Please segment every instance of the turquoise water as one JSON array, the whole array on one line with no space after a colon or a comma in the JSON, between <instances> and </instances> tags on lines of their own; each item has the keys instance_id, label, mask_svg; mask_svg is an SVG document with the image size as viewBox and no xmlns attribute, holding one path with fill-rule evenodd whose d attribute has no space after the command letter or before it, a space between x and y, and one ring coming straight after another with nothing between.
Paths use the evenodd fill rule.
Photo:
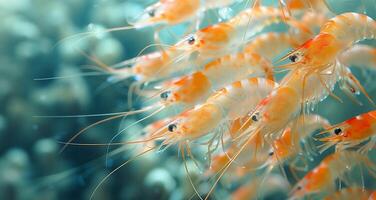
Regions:
<instances>
[{"instance_id":1,"label":"turquoise water","mask_svg":"<svg viewBox=\"0 0 376 200\"><path fill-rule=\"evenodd\" d=\"M103 113L119 112L131 109L127 102L129 85L135 80L129 79L113 85L106 75L93 73L94 64L82 52L93 55L106 64L112 64L135 57L148 45L153 44L153 28L106 33L100 30L113 27L124 26L153 1L135 0L20 0L0 1L0 101L1 105L0 110L0 199L88 199L102 178L126 160L133 157L139 149L135 146L125 146L122 152L105 161L106 147L92 147L70 146L60 154L61 144L80 130L104 117L82 117L56 118L50 116L58 116ZM173 147L162 152L150 154L142 157L121 169L105 182L95 194L94 199L185 199L184 194L193 192L185 172L182 160L177 154L177 148ZM346 119L373 109L364 96L358 97L364 106L356 105L336 88L335 93L345 101L341 103L330 97L318 106L317 112L329 119L331 123L337 123ZM79 143L107 143L117 131L143 117L138 115L94 127L78 138ZM329 6L338 14L347 11L364 12L375 20L376 16L376 0L347 0L341 1L329 0ZM372 98L376 101L375 71L354 69L354 74L360 79ZM161 32L161 40L170 45L183 34L185 25L177 25ZM193 178L203 194L210 188L210 183L195 166L190 159L188 164ZM230 193L240 182L230 184L224 180L212 198L217 199L226 199ZM137 124L127 131L127 136L119 139L128 139L135 135L151 120ZM285 198L287 194L282 186L274 194L265 197L278 199ZM237 4L230 10L225 12L224 17L232 15L242 8L242 4ZM217 13L209 13L202 26L216 20ZM375 188L374 178L366 178L366 186ZM90 31L97 33L87 38L75 34ZM142 107L142 101L135 97L133 109ZM376 46L375 40L364 43ZM157 48L148 48L145 53L153 51ZM174 32L178 36L171 36L170 32ZM318 160L310 164L314 166ZM61 77L51 79L46 77Z\"/></svg>"}]
</instances>

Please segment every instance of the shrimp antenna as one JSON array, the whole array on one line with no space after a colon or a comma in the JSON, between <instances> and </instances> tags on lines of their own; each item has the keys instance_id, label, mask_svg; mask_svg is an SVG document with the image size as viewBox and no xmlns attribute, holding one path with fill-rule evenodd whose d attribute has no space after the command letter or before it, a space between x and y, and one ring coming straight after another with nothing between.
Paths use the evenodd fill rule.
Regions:
<instances>
[{"instance_id":1,"label":"shrimp antenna","mask_svg":"<svg viewBox=\"0 0 376 200\"><path fill-rule=\"evenodd\" d=\"M114 32L126 30L130 30L135 29L137 28L134 26L124 26L120 27L116 27L104 30L98 31L100 30L89 31L76 34L69 36L66 37L57 42L52 48L54 49L55 48L64 42L69 40L77 38L80 39L77 41L80 41L86 38L91 37L95 37L96 34L100 34ZM82 36L82 38L78 38L81 36Z\"/></svg>"},{"instance_id":2,"label":"shrimp antenna","mask_svg":"<svg viewBox=\"0 0 376 200\"><path fill-rule=\"evenodd\" d=\"M96 122L86 127L78 132L66 142L69 143L70 143L76 139L76 138L89 129L95 126L103 123L108 121L112 121L112 120L120 118L125 116L132 115L145 112L154 108L153 106L149 106L144 109L134 111L124 112L118 114L114 116L110 117L107 118ZM60 151L61 154L67 147L67 145L64 145ZM113 113L112 114L113 116Z\"/></svg>"},{"instance_id":3,"label":"shrimp antenna","mask_svg":"<svg viewBox=\"0 0 376 200\"><path fill-rule=\"evenodd\" d=\"M113 136L108 144L110 144L107 147L106 154L110 153L109 152L110 146L116 138L126 131L128 128L132 127L137 124L157 114L163 110L166 107L162 106L155 111L149 115L129 125L123 129L118 132L118 133ZM148 110L150 110L157 108L158 104L157 106L150 106ZM108 158L106 155L106 166L108 166ZM148 111L147 110L143 110L146 111Z\"/></svg>"},{"instance_id":4,"label":"shrimp antenna","mask_svg":"<svg viewBox=\"0 0 376 200\"><path fill-rule=\"evenodd\" d=\"M189 181L198 197L201 199L199 200L203 200L197 189L194 184L188 169L185 157L184 146L185 145L180 145L179 143L179 146L182 158L184 163L184 167L186 172L188 176ZM187 148L189 148L188 146L187 144Z\"/></svg>"},{"instance_id":5,"label":"shrimp antenna","mask_svg":"<svg viewBox=\"0 0 376 200\"><path fill-rule=\"evenodd\" d=\"M156 149L156 147L152 147L142 152L130 159L125 162L113 170L100 181L93 191L89 199L91 200L93 199L95 194L102 184L113 174L126 165L131 162L135 160L149 152L155 149Z\"/></svg>"},{"instance_id":6,"label":"shrimp antenna","mask_svg":"<svg viewBox=\"0 0 376 200\"><path fill-rule=\"evenodd\" d=\"M232 159L227 162L218 178L216 180L206 196L204 200L208 200L209 196L211 195L219 181L225 173L227 170L231 165L233 161L237 159L237 158L247 145L250 141L251 141L252 137L249 137L246 142L242 145L238 152L236 153Z\"/></svg>"}]
</instances>

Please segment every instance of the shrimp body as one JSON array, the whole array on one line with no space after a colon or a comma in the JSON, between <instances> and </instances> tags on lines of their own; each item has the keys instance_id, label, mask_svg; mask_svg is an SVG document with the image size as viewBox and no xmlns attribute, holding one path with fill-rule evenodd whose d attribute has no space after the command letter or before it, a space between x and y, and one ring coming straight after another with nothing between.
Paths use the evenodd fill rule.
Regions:
<instances>
[{"instance_id":1,"label":"shrimp body","mask_svg":"<svg viewBox=\"0 0 376 200\"><path fill-rule=\"evenodd\" d=\"M368 165L371 163L369 159L355 152L349 151L340 151L329 155L323 159L319 165L305 175L303 179L299 181L292 191L290 199L300 199L307 195L319 193L326 190L324 189L332 188L335 180L340 177L344 176L344 173L356 165L362 163Z\"/></svg>"},{"instance_id":2,"label":"shrimp body","mask_svg":"<svg viewBox=\"0 0 376 200\"><path fill-rule=\"evenodd\" d=\"M275 134L280 132L296 114L299 110L299 95L295 89L288 87L280 86L259 103L250 119L254 122L245 132L249 131L253 134L260 134L265 137L270 138L277 135Z\"/></svg>"},{"instance_id":3,"label":"shrimp body","mask_svg":"<svg viewBox=\"0 0 376 200\"><path fill-rule=\"evenodd\" d=\"M333 18L324 24L320 31L321 34L329 34L335 36L338 41L343 44L347 47L352 44L361 40L368 39L374 39L376 36L376 21L366 15L355 13L344 13Z\"/></svg>"},{"instance_id":4,"label":"shrimp body","mask_svg":"<svg viewBox=\"0 0 376 200\"><path fill-rule=\"evenodd\" d=\"M263 74L270 80L274 80L274 75L271 63L267 60L255 53L236 53L238 54L229 55L219 58L207 64L202 71L198 71L190 75L187 75L177 79L165 85L168 95L164 100L165 104L182 103L188 107L190 107L197 103L199 103L208 98L212 92L237 80L241 80L248 77Z\"/></svg>"},{"instance_id":5,"label":"shrimp body","mask_svg":"<svg viewBox=\"0 0 376 200\"><path fill-rule=\"evenodd\" d=\"M329 188L333 188L335 183L334 181L338 178L341 178L348 171L353 167L362 164L370 171L374 170L374 163L366 157L354 151L340 151L329 155L323 159L319 165L305 175L303 179L299 181L292 191L291 199L298 199L302 198L307 195L318 193L325 190Z\"/></svg>"},{"instance_id":6,"label":"shrimp body","mask_svg":"<svg viewBox=\"0 0 376 200\"><path fill-rule=\"evenodd\" d=\"M147 7L145 11L138 21L133 25L137 28L140 28L148 26L159 25L175 25L180 23L185 22L197 17L197 13L207 11L205 10L223 7L232 4L235 0L227 0L223 1L209 0L204 1L196 0L161 0L156 3Z\"/></svg>"},{"instance_id":7,"label":"shrimp body","mask_svg":"<svg viewBox=\"0 0 376 200\"><path fill-rule=\"evenodd\" d=\"M291 47L293 43L291 38L289 34L285 33L280 33L268 32L270 33L265 33L258 36L245 46L244 51L247 52L253 52L257 53L261 55L265 58L269 60L271 60L275 58L279 53ZM269 47L273 46L273 48Z\"/></svg>"},{"instance_id":8,"label":"shrimp body","mask_svg":"<svg viewBox=\"0 0 376 200\"><path fill-rule=\"evenodd\" d=\"M173 126L172 134L176 135L180 139L194 139L205 135L216 128L224 122L238 118L246 115L250 108L254 106L278 85L274 82L266 79L258 78L252 78L250 79L244 79L241 81L237 81L213 94L205 103L197 106L193 109L185 112L172 123L168 126Z\"/></svg>"},{"instance_id":9,"label":"shrimp body","mask_svg":"<svg viewBox=\"0 0 376 200\"><path fill-rule=\"evenodd\" d=\"M375 147L375 141L374 136L376 133L376 112L375 110L357 116L349 119L326 130L331 131L331 136L319 139L327 144L323 146L325 150L331 146L336 145L338 150L343 150L343 149L355 147L359 145L363 142L371 139L367 144L360 149L364 151Z\"/></svg>"},{"instance_id":10,"label":"shrimp body","mask_svg":"<svg viewBox=\"0 0 376 200\"><path fill-rule=\"evenodd\" d=\"M329 126L329 122L321 116L317 115L309 115L307 116L301 116L291 125L285 129L280 138L276 139L273 143L273 151L272 149L273 154L269 154L273 157L271 163L275 163L273 164L276 165L298 154L301 150L299 144L295 138L295 137L300 140L306 140L309 135L314 131L320 128Z\"/></svg>"},{"instance_id":11,"label":"shrimp body","mask_svg":"<svg viewBox=\"0 0 376 200\"><path fill-rule=\"evenodd\" d=\"M174 25L188 20L194 17L196 13L200 7L200 0L160 0L160 1L146 8L145 12L135 24L134 27L140 28L152 25L163 24Z\"/></svg>"},{"instance_id":12,"label":"shrimp body","mask_svg":"<svg viewBox=\"0 0 376 200\"><path fill-rule=\"evenodd\" d=\"M364 39L374 39L376 36L376 21L365 15L354 13L344 13L333 18L326 22L322 27L319 34L299 47L299 48L283 58L288 58L293 62L284 66L293 69L304 69L308 73L317 72L321 72L333 65L340 54L345 50L353 45L354 43Z\"/></svg>"},{"instance_id":13,"label":"shrimp body","mask_svg":"<svg viewBox=\"0 0 376 200\"><path fill-rule=\"evenodd\" d=\"M216 58L229 53L241 45L251 37L260 31L269 24L282 21L282 14L278 9L270 7L254 7L256 8L244 10L233 18L228 21L212 25L202 29L182 40L175 45L177 49L183 50L189 53L197 52L200 59Z\"/></svg>"},{"instance_id":14,"label":"shrimp body","mask_svg":"<svg viewBox=\"0 0 376 200\"><path fill-rule=\"evenodd\" d=\"M123 79L133 77L140 82L146 82L162 80L168 78L172 77L191 70L191 66L189 60L174 60L180 53L173 48L170 48L162 51L158 51L151 53L129 60L123 62L111 67L104 66L103 68L107 71L115 76ZM124 67L125 65L129 65L129 62L131 62L132 67Z\"/></svg>"}]
</instances>

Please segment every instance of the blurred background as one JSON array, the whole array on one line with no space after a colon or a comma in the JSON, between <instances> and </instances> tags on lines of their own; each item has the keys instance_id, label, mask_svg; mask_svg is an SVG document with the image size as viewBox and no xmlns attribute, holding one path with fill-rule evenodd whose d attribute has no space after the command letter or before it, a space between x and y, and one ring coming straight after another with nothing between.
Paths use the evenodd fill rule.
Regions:
<instances>
[{"instance_id":1,"label":"blurred background","mask_svg":"<svg viewBox=\"0 0 376 200\"><path fill-rule=\"evenodd\" d=\"M132 83L131 79L107 87L108 77L103 75L87 74L93 64L79 50L95 56L104 63L113 64L136 56L146 46L153 43L153 29L149 28L108 33L104 33L100 30L127 25L127 21L135 17L148 5L154 1L134 0L0 0L0 101L1 105L0 110L0 199L10 200L27 199L43 200L56 199L88 199L100 180L109 172L133 156L134 147L125 147L125 151L112 157L106 165L103 158L107 148L95 147L69 146L64 152L58 153L62 146L61 142L66 141L78 131L101 118L76 117L68 118L40 117L118 112L129 110L127 102L128 86ZM101 186L93 199L184 199L186 194L193 194L182 163L174 149L159 153L149 154L124 167ZM348 118L372 109L363 96L359 98L366 105L358 106L349 100L341 103L329 97L318 108L318 112L329 119L331 123L337 123ZM87 143L107 143L121 125L134 122L140 116L135 116L94 127L80 137L78 142ZM376 0L350 0L338 1L330 0L329 5L338 13L346 11L364 11L375 20L376 14ZM375 80L375 71L354 69L354 73L362 82L372 98L376 101ZM199 182L200 188L205 192L210 185L198 177L203 176L193 165L192 161L187 161L188 166L192 166L191 177ZM221 189L224 193L232 187L224 184L213 198L221 199ZM97 32L92 37L84 38L74 34L88 31ZM129 132L139 132L145 124L141 123L129 129ZM346 96L336 89L336 94L346 100ZM167 34L161 36L167 42L171 42ZM42 79L48 77L62 77L50 79ZM172 27L177 31L182 27ZM375 46L375 41L367 41ZM135 101L136 107L141 105ZM152 47L145 52L151 52Z\"/></svg>"}]
</instances>

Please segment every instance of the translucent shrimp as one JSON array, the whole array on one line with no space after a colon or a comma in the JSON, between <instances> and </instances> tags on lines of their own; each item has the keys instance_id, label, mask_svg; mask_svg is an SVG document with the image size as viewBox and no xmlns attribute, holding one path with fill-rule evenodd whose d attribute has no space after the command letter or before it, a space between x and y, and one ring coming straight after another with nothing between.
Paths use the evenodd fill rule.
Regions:
<instances>
[{"instance_id":1,"label":"translucent shrimp","mask_svg":"<svg viewBox=\"0 0 376 200\"><path fill-rule=\"evenodd\" d=\"M219 1L211 0L202 1L198 0L161 0L156 3L147 7L144 12L134 24L135 28L140 28L148 26L163 25L173 25L188 21L197 18L201 13L207 10L226 6L230 5L235 2L232 0Z\"/></svg>"},{"instance_id":2,"label":"translucent shrimp","mask_svg":"<svg viewBox=\"0 0 376 200\"><path fill-rule=\"evenodd\" d=\"M195 52L199 54L198 60L206 60L210 58L216 58L230 53L240 46L251 37L262 30L263 28L272 23L281 22L283 17L281 12L278 9L270 7L256 7L252 9L246 9L228 21L212 25L200 30L193 34L188 36L184 39L176 44L176 48L186 51L189 55Z\"/></svg>"},{"instance_id":3,"label":"translucent shrimp","mask_svg":"<svg viewBox=\"0 0 376 200\"><path fill-rule=\"evenodd\" d=\"M323 133L330 132L330 136L318 139L326 144L321 146L321 151L324 151L332 146L336 145L336 151L342 151L346 149L358 147L360 145L364 145L359 148L359 152L364 153L374 148L376 144L376 136L375 138L376 130L376 111L374 110L351 118L343 122L326 129ZM368 142L365 145L364 142Z\"/></svg>"},{"instance_id":4,"label":"translucent shrimp","mask_svg":"<svg viewBox=\"0 0 376 200\"><path fill-rule=\"evenodd\" d=\"M194 73L177 79L167 83L162 89L166 95L162 95L164 104L184 104L186 108L192 107L192 106L205 100L212 92L237 80L240 80L252 76L258 76L264 74L267 79L274 80L273 66L270 62L257 54L253 53L236 53L238 54L229 55L219 58L205 65L203 70Z\"/></svg>"},{"instance_id":5,"label":"translucent shrimp","mask_svg":"<svg viewBox=\"0 0 376 200\"><path fill-rule=\"evenodd\" d=\"M146 8L144 13L134 24L135 27L139 28L148 26L152 26L162 24L174 25L191 19L195 17L195 15L200 8L200 0L161 0L156 3Z\"/></svg>"},{"instance_id":6,"label":"translucent shrimp","mask_svg":"<svg viewBox=\"0 0 376 200\"><path fill-rule=\"evenodd\" d=\"M301 147L297 141L293 141L293 137L303 142L304 147L305 146L304 150L306 150L309 152L313 152L312 147L311 141L309 136L316 130L324 127L328 127L330 125L328 121L324 118L318 115L308 115L306 116L301 116L296 120L287 128L285 129L280 138L276 139L273 143L271 152L270 153L270 160L268 161L268 165L272 165L276 166L277 164L285 161L290 158L292 158L302 151Z\"/></svg>"},{"instance_id":7,"label":"translucent shrimp","mask_svg":"<svg viewBox=\"0 0 376 200\"><path fill-rule=\"evenodd\" d=\"M172 77L191 70L191 66L187 60L177 60L176 58L179 56L180 52L173 48L170 48L162 51L158 51L137 57L120 63L112 66L107 66L99 61L92 58L92 60L106 71L115 76L119 80L125 79L130 77L134 77L138 82L142 83L161 80ZM131 65L131 67L126 67L127 65Z\"/></svg>"},{"instance_id":8,"label":"translucent shrimp","mask_svg":"<svg viewBox=\"0 0 376 200\"><path fill-rule=\"evenodd\" d=\"M351 200L355 199L360 200L369 200L370 195L371 197L372 192L371 190L367 190L357 187L349 187L338 191L325 197L324 200Z\"/></svg>"},{"instance_id":9,"label":"translucent shrimp","mask_svg":"<svg viewBox=\"0 0 376 200\"><path fill-rule=\"evenodd\" d=\"M329 155L323 159L319 165L305 175L296 185L291 192L290 200L301 199L306 196L316 194L333 189L334 189L335 180L340 179L344 181L347 181L344 175L354 167L361 164L365 166L372 174L376 168L375 164L366 157L355 152L349 151L340 151Z\"/></svg>"},{"instance_id":10,"label":"translucent shrimp","mask_svg":"<svg viewBox=\"0 0 376 200\"><path fill-rule=\"evenodd\" d=\"M195 107L195 108L184 113L169 125L169 137L174 138L175 141L179 141L183 139L189 140L201 137L205 135L219 127L219 125L230 120L239 118L247 114L247 110L253 106L257 105L258 102L274 89L277 85L275 82L261 78L251 78L235 82L228 86L220 90L214 94L204 103Z\"/></svg>"},{"instance_id":11,"label":"translucent shrimp","mask_svg":"<svg viewBox=\"0 0 376 200\"><path fill-rule=\"evenodd\" d=\"M326 69L335 63L338 56L342 52L353 45L354 43L364 39L374 39L376 36L376 21L365 15L354 13L344 13L333 18L326 22L322 27L319 34L312 39L303 44L302 46L282 58L281 60L288 58L292 63L280 67L292 69L303 69L308 73L319 73Z\"/></svg>"},{"instance_id":12,"label":"translucent shrimp","mask_svg":"<svg viewBox=\"0 0 376 200\"><path fill-rule=\"evenodd\" d=\"M308 104L310 108L315 105L320 101L326 98L334 86L338 79L337 70L333 69L330 74L321 78L315 75L311 75L306 78L307 87L302 87L303 77L303 72L299 70L292 71L282 80L280 86L264 99L256 108L249 119L253 121L252 125L237 138L240 138L247 135L246 139L253 136L253 135L260 134L267 138L268 141L271 142L278 138L281 134L283 129L287 126L290 121L294 119L300 111L304 111L302 105ZM304 98L301 95L305 93ZM321 84L324 83L325 87Z\"/></svg>"},{"instance_id":13,"label":"translucent shrimp","mask_svg":"<svg viewBox=\"0 0 376 200\"><path fill-rule=\"evenodd\" d=\"M330 9L326 0L287 0L286 3L287 8L292 12L298 12L299 15L301 13L299 12L310 10L317 13L324 13L327 15L331 13Z\"/></svg>"}]
</instances>

